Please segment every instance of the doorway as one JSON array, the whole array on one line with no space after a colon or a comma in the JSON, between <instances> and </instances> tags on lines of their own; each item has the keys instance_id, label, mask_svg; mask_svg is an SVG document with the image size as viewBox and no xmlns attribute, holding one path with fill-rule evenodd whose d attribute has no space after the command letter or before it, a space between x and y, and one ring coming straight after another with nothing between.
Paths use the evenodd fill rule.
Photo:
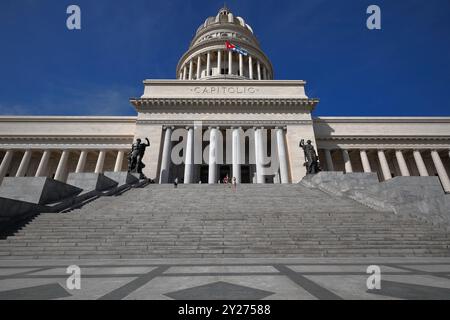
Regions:
<instances>
[{"instance_id":1,"label":"doorway","mask_svg":"<svg viewBox=\"0 0 450 320\"><path fill-rule=\"evenodd\" d=\"M251 183L250 170L250 166L248 165L241 165L241 183Z\"/></svg>"},{"instance_id":2,"label":"doorway","mask_svg":"<svg viewBox=\"0 0 450 320\"><path fill-rule=\"evenodd\" d=\"M205 183L207 184L208 182L209 166L207 165L202 165L200 168L200 180L202 184Z\"/></svg>"},{"instance_id":3,"label":"doorway","mask_svg":"<svg viewBox=\"0 0 450 320\"><path fill-rule=\"evenodd\" d=\"M224 178L228 175L229 179L230 182L232 178L231 175L231 165L220 165L219 170L219 178L221 182L222 182Z\"/></svg>"}]
</instances>

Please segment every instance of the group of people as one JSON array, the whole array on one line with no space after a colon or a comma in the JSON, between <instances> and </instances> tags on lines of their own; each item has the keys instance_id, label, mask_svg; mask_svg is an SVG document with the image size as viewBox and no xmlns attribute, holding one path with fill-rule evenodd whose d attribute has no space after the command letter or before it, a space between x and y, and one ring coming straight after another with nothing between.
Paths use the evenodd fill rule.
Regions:
<instances>
[{"instance_id":1,"label":"group of people","mask_svg":"<svg viewBox=\"0 0 450 320\"><path fill-rule=\"evenodd\" d=\"M237 181L236 177L233 177L231 181L230 180L229 175L228 177L228 173L223 179L218 181L218 183L222 183L226 185L229 185L229 183L231 188L232 186L233 191L236 191L237 187ZM179 182L178 177L175 177L173 184L174 184L174 188L177 188ZM199 183L201 184L201 180Z\"/></svg>"},{"instance_id":2,"label":"group of people","mask_svg":"<svg viewBox=\"0 0 450 320\"><path fill-rule=\"evenodd\" d=\"M233 177L231 181L231 184L230 186L232 187L233 191L236 191L237 187L237 181L236 177ZM230 182L230 180L228 174L224 177L223 182L223 184L228 185Z\"/></svg>"}]
</instances>

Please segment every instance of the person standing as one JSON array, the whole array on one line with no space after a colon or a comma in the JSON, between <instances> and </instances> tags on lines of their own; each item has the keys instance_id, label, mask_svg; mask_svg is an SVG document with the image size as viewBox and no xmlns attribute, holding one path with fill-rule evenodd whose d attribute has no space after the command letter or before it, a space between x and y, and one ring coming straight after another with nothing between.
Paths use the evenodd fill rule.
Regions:
<instances>
[{"instance_id":1,"label":"person standing","mask_svg":"<svg viewBox=\"0 0 450 320\"><path fill-rule=\"evenodd\" d=\"M174 180L174 188L177 188L178 182L178 178L177 176Z\"/></svg>"},{"instance_id":2,"label":"person standing","mask_svg":"<svg viewBox=\"0 0 450 320\"><path fill-rule=\"evenodd\" d=\"M235 193L237 189L237 181L236 177L233 177L232 182L232 188Z\"/></svg>"}]
</instances>

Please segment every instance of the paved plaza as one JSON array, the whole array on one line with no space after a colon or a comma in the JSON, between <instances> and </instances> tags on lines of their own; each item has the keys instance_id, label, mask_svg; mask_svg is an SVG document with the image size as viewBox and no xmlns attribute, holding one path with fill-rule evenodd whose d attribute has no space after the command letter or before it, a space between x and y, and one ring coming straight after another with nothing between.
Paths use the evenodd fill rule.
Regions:
<instances>
[{"instance_id":1,"label":"paved plaza","mask_svg":"<svg viewBox=\"0 0 450 320\"><path fill-rule=\"evenodd\" d=\"M141 299L164 300L170 299L181 300L242 300L261 300L373 299L450 299L450 258L382 258L320 259L304 258L306 259L216 259L124 260L75 260L71 261L13 260L0 262L0 299L59 299L128 300ZM70 275L66 273L67 266L76 264L81 268L81 288L72 290L67 289L67 280ZM367 289L366 281L370 275L366 273L368 265L378 265L381 270L381 289Z\"/></svg>"}]
</instances>

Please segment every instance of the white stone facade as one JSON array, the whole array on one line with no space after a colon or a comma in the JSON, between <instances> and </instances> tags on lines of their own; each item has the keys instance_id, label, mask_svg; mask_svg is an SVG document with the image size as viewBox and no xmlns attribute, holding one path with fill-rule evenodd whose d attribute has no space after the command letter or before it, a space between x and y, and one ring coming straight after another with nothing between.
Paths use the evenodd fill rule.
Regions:
<instances>
[{"instance_id":1,"label":"white stone facade","mask_svg":"<svg viewBox=\"0 0 450 320\"><path fill-rule=\"evenodd\" d=\"M306 175L303 151L299 146L300 139L311 140L318 153L323 170L353 172L377 172L381 181L397 176L420 175L438 175L445 190L450 192L450 117L323 117L313 118L311 114L318 103L318 99L311 99L306 94L304 81L273 80L273 69L269 60L261 50L250 26L224 8L214 17L208 18L197 32L188 51L183 55L177 67L177 80L144 80L144 95L130 100L136 109L137 117L0 117L0 183L4 176L47 176L65 182L69 172L125 171L127 167L127 154L134 139L148 137L151 144L144 157L145 175L159 183L171 183L176 176L183 183L215 183L226 174L242 183L296 183ZM248 51L247 57L225 49L226 39ZM277 161L277 167L270 171L261 161L269 156ZM174 154L182 158L182 163L174 163Z\"/></svg>"}]
</instances>

